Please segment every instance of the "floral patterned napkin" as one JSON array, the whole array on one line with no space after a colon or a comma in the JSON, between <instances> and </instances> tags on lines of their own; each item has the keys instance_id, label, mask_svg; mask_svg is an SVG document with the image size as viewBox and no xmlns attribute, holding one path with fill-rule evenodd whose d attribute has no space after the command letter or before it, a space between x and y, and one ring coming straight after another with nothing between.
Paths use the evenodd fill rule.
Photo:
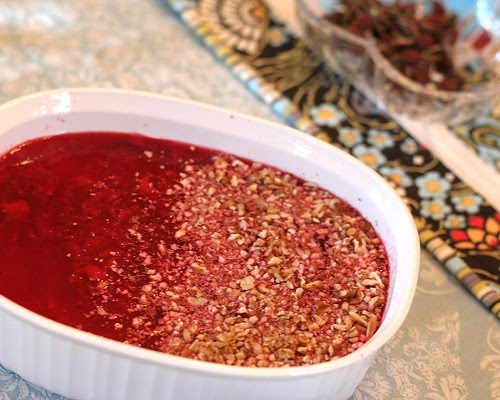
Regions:
<instances>
[{"instance_id":1,"label":"floral patterned napkin","mask_svg":"<svg viewBox=\"0 0 500 400\"><path fill-rule=\"evenodd\" d=\"M213 54L231 69L232 73L276 113L292 126L337 146L353 155L380 173L402 196L414 216L420 235L421 244L486 307L500 319L499 267L500 263L500 214L480 195L458 178L395 122L369 102L365 97L316 58L300 39L296 38L288 28L275 19L261 0L165 0L170 7ZM500 130L498 121L493 120L476 125L454 127L456 133L474 146L478 153L498 167L497 147Z\"/></svg>"}]
</instances>

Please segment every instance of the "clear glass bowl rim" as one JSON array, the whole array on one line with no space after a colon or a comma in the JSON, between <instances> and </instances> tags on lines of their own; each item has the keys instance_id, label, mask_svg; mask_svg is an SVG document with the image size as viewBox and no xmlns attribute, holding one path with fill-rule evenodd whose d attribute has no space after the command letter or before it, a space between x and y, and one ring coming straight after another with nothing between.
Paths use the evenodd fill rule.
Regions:
<instances>
[{"instance_id":1,"label":"clear glass bowl rim","mask_svg":"<svg viewBox=\"0 0 500 400\"><path fill-rule=\"evenodd\" d=\"M308 4L310 0L296 0L298 6L297 11L301 11L307 13L310 19L314 20L327 38L332 33L347 41L364 48L376 66L382 69L385 75L390 79L402 87L416 94L438 100L448 102L458 101L462 103L475 103L481 101L500 100L500 82L495 86L491 88L486 88L480 92L462 90L456 91L447 91L425 87L407 77L393 66L382 54L377 47L375 40L368 38L362 38L315 14Z\"/></svg>"}]
</instances>

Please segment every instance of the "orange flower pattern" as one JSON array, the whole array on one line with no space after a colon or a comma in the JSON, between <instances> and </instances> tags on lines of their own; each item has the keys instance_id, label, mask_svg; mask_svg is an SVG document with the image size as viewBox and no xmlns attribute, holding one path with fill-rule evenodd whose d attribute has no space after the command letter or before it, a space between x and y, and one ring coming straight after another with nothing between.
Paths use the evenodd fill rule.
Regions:
<instances>
[{"instance_id":1,"label":"orange flower pattern","mask_svg":"<svg viewBox=\"0 0 500 400\"><path fill-rule=\"evenodd\" d=\"M450 236L454 243L454 247L458 249L468 250L473 249L477 250L494 251L498 248L500 240L500 213L498 213L493 217L470 216L468 222L468 226L462 230L450 230Z\"/></svg>"}]
</instances>

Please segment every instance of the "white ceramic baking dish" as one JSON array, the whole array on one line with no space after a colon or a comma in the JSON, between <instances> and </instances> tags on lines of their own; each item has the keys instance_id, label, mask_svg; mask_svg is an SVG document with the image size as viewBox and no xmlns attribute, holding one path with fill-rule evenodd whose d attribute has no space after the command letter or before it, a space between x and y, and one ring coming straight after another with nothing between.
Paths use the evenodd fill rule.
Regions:
<instances>
[{"instance_id":1,"label":"white ceramic baking dish","mask_svg":"<svg viewBox=\"0 0 500 400\"><path fill-rule=\"evenodd\" d=\"M40 93L14 100L0 107L0 154L23 141L43 136L82 131L103 131L136 132L156 137L163 137L222 150L278 167L309 180L315 181L355 206L371 221L386 244L390 257L391 275L388 302L381 327L367 344L348 356L318 365L277 369L225 366L172 356L120 343L68 327L31 312L0 295L0 363L29 380L50 390L75 399L96 399L251 400L280 400L347 399L364 376L376 351L393 336L402 323L409 309L415 291L419 262L419 242L413 220L405 205L385 181L357 160L332 146L287 127L205 105L144 93L116 90L75 90L70 89Z\"/></svg>"}]
</instances>

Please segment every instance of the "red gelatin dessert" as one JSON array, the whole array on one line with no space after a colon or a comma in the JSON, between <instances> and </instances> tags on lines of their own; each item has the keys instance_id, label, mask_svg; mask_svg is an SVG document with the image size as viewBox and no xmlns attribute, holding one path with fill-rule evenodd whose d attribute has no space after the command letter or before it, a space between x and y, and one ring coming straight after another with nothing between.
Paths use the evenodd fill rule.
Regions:
<instances>
[{"instance_id":1,"label":"red gelatin dessert","mask_svg":"<svg viewBox=\"0 0 500 400\"><path fill-rule=\"evenodd\" d=\"M389 270L386 249L371 224L355 209L339 198L314 184L272 167L224 153L177 142L121 133L79 133L48 137L22 144L0 158L0 293L32 311L75 328L141 347L199 360L239 366L276 367L315 364L349 354L369 339L379 326L386 302Z\"/></svg>"}]
</instances>

